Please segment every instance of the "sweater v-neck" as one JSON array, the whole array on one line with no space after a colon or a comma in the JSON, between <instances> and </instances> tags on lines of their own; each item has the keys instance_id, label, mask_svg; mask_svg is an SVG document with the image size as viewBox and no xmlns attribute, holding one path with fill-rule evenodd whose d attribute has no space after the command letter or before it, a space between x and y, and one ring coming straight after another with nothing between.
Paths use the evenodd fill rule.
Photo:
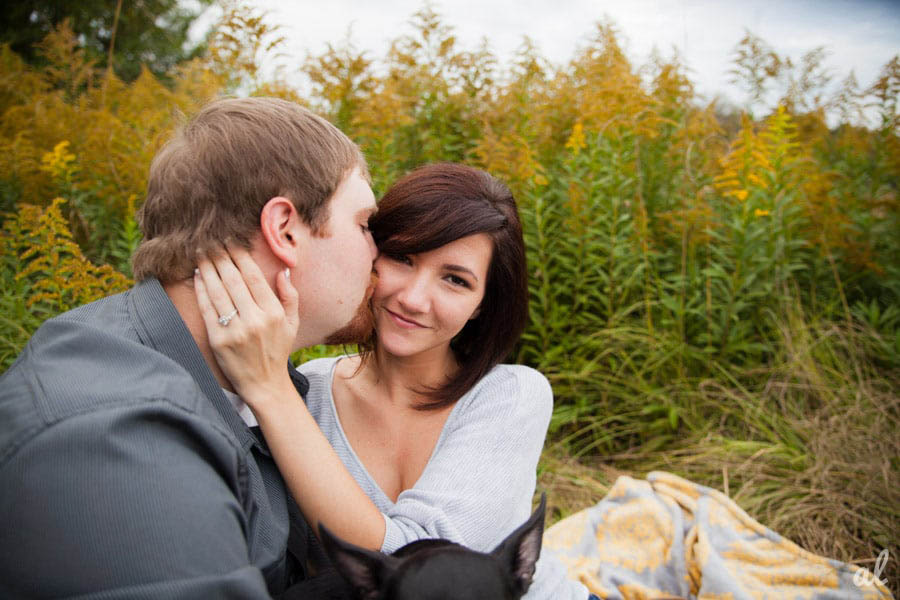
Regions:
<instances>
[{"instance_id":1,"label":"sweater v-neck","mask_svg":"<svg viewBox=\"0 0 900 600\"><path fill-rule=\"evenodd\" d=\"M349 356L336 358L329 369L327 392L327 398L332 415L338 431L344 444L364 475L381 497L380 499L389 507L393 507L400 499L406 489L402 490L398 495L397 502L391 499L379 484L359 456L350 441L342 424L336 405L333 388L336 369L339 362L345 358L350 358L356 355L347 355ZM470 394L472 389L455 402L442 427L441 432L417 481L410 489L414 489L425 474L450 430L450 426L461 405Z\"/></svg>"}]
</instances>

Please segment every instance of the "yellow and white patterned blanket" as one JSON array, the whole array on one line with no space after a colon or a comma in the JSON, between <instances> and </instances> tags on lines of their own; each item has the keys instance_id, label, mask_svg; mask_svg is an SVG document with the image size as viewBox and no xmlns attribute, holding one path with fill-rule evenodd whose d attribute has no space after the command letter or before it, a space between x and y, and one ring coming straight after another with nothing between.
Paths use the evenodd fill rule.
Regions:
<instances>
[{"instance_id":1,"label":"yellow and white patterned blanket","mask_svg":"<svg viewBox=\"0 0 900 600\"><path fill-rule=\"evenodd\" d=\"M543 549L559 557L568 568L570 577L580 581L600 598L631 600L674 598L722 599L794 599L815 600L850 599L881 600L894 597L880 582L857 585L853 580L858 567L812 554L755 521L723 493L665 472L652 472L644 481L622 475L602 501L559 522L545 532ZM856 580L874 581L871 575Z\"/></svg>"}]
</instances>

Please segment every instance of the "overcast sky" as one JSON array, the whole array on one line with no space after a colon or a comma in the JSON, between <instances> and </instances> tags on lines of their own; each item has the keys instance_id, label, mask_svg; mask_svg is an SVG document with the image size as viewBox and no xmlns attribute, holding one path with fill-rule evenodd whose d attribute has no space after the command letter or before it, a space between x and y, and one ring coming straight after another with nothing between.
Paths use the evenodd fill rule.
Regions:
<instances>
[{"instance_id":1,"label":"overcast sky","mask_svg":"<svg viewBox=\"0 0 900 600\"><path fill-rule=\"evenodd\" d=\"M667 58L676 47L691 71L691 79L707 100L719 93L740 104L745 96L727 82L730 54L747 29L765 40L779 53L796 59L820 45L828 50L826 64L838 83L853 69L861 86L871 85L883 65L900 52L900 0L475 0L435 0L432 5L454 31L464 49L474 49L485 36L504 65L526 35L536 43L542 56L557 64L565 64L594 29L594 24L608 16L619 29L621 42L634 65L644 64L654 46ZM353 43L376 60L384 56L390 41L410 31L410 16L425 5L421 0L248 0L268 12L270 22L280 24L287 41L280 61L289 73L308 53L323 53L327 43L340 44L351 25Z\"/></svg>"}]
</instances>

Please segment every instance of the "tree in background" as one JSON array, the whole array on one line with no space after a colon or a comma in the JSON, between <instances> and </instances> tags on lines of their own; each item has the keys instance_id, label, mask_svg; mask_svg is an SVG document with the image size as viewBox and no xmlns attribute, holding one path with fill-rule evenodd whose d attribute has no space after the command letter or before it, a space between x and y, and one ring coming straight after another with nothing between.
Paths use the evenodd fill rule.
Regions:
<instances>
[{"instance_id":1,"label":"tree in background","mask_svg":"<svg viewBox=\"0 0 900 600\"><path fill-rule=\"evenodd\" d=\"M204 43L190 45L188 38L189 27L213 0L197 0L187 3L176 0L143 0L114 2L110 0L18 0L7 5L0 14L0 42L8 43L11 49L29 63L37 65L43 64L43 58L35 46L66 19L89 57L99 64L106 65L112 48L113 69L123 81L132 81L139 76L143 64L158 77L169 74L175 65L202 52Z\"/></svg>"}]
</instances>

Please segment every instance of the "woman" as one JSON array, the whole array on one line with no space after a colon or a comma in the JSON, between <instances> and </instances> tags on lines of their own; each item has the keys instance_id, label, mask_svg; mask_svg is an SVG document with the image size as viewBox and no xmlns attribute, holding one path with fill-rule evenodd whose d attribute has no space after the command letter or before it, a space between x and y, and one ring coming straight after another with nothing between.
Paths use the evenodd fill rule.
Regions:
<instances>
[{"instance_id":1,"label":"woman","mask_svg":"<svg viewBox=\"0 0 900 600\"><path fill-rule=\"evenodd\" d=\"M339 536L359 546L390 552L417 539L441 537L487 552L529 516L536 482L536 468L552 409L552 392L546 379L532 368L501 364L526 325L528 296L524 242L514 199L504 184L482 171L461 165L439 164L419 168L397 182L382 199L369 227L381 253L374 266L379 277L372 300L376 332L368 352L362 355L314 360L299 367L311 385L304 405L283 369L289 341L295 336L277 315L296 314L296 294L280 281L283 311L266 284L247 287L239 278L229 278L228 295L251 295L261 306L259 319L242 312L241 327L226 330L229 337L213 344L221 366L255 414L288 485L309 523L323 523ZM542 558L527 598L588 598L586 587L566 579L562 565ZM201 263L197 286L199 306L215 319L206 291L221 293L225 286L219 274L235 269L225 254ZM253 264L243 252L230 251L246 281L253 281ZM255 339L266 340L267 352L241 341L254 322L260 323ZM270 351L272 346L286 348L282 356Z\"/></svg>"}]
</instances>

